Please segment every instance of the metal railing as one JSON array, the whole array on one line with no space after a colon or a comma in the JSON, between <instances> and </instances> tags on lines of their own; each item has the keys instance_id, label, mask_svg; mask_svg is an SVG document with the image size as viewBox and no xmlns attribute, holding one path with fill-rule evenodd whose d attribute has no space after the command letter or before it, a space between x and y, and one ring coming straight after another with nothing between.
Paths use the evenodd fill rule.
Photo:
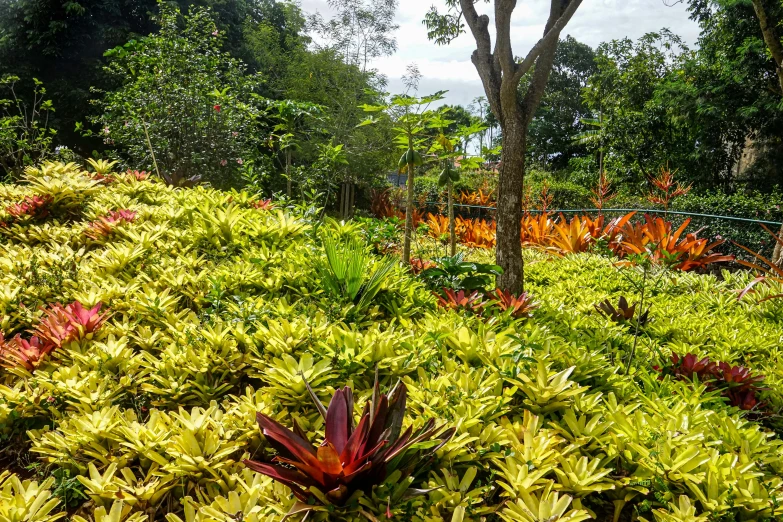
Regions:
<instances>
[{"instance_id":1,"label":"metal railing","mask_svg":"<svg viewBox=\"0 0 783 522\"><path fill-rule=\"evenodd\" d=\"M635 211L641 220L645 214L663 217L678 227L687 219L691 220L686 232L698 231L700 237L706 237L714 241L725 240L716 250L726 254L733 254L742 259L752 258L749 254L733 243L742 245L769 258L774 250L775 240L763 229L762 225L777 233L783 223L774 221L721 215L706 214L677 211L666 211L658 209L609 208L601 210L593 208L584 209L548 209L547 212L554 215L582 214L597 215L602 212L607 218L618 217ZM455 214L465 218L494 219L496 207L460 204L455 204ZM445 205L438 202L427 202L426 207L428 212L438 213ZM539 213L542 211L530 209L530 213Z\"/></svg>"}]
</instances>

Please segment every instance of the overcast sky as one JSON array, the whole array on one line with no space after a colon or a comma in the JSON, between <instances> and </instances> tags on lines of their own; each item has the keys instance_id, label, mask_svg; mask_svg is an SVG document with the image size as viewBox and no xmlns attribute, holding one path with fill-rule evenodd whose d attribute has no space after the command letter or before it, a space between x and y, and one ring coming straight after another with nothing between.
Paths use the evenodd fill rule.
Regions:
<instances>
[{"instance_id":1,"label":"overcast sky","mask_svg":"<svg viewBox=\"0 0 783 522\"><path fill-rule=\"evenodd\" d=\"M469 58L476 45L470 34L464 34L447 46L438 46L427 39L426 29L422 22L425 14L433 3L440 8L446 4L441 0L401 0L396 20L400 27L396 34L398 50L394 55L375 60L372 65L389 78L388 90L393 93L403 91L401 78L409 64L416 63L423 76L419 90L420 94L429 94L438 90L448 90L446 103L468 105L473 98L484 94L476 71ZM637 38L645 33L666 27L683 38L689 44L694 44L698 35L698 26L688 18L686 10L682 4L671 7L666 6L663 0L585 0L563 33L572 35L578 40L595 47L601 42L624 37ZM512 45L516 55L524 55L542 34L549 7L549 0L518 0L512 19ZM319 11L328 18L329 10L326 0L302 0L302 9L307 12ZM479 2L476 9L491 15L491 3Z\"/></svg>"}]
</instances>

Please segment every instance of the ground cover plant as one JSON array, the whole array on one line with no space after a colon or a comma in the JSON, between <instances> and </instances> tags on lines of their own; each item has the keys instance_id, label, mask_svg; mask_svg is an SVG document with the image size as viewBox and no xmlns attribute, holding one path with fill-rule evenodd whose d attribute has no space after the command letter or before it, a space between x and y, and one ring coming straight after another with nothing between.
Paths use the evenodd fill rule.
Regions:
<instances>
[{"instance_id":1,"label":"ground cover plant","mask_svg":"<svg viewBox=\"0 0 783 522\"><path fill-rule=\"evenodd\" d=\"M780 284L772 279L743 293L755 276L746 272L698 273L670 263L645 263L637 253L618 256L582 251L555 253L549 248L526 248L526 295L497 291L488 277L484 288L464 290L465 278L495 270L492 249L461 246L445 271L438 238L416 237L413 268L392 261L400 242L381 221L322 221L318 209L265 201L248 193L172 187L142 173L92 172L78 165L46 164L28 171L18 184L0 186L0 498L0 520L125 522L278 521L288 513L295 520L529 521L630 520L776 520L783 516L782 369L779 365L783 315ZM677 230L649 226L648 233L670 237ZM352 485L352 473L373 479ZM467 299L471 306L449 306Z\"/></svg>"}]
</instances>

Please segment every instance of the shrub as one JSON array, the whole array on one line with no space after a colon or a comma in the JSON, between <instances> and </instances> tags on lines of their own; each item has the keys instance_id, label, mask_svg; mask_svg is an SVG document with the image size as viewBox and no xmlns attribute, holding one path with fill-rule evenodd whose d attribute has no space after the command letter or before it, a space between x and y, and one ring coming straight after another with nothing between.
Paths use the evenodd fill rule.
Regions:
<instances>
[{"instance_id":1,"label":"shrub","mask_svg":"<svg viewBox=\"0 0 783 522\"><path fill-rule=\"evenodd\" d=\"M20 77L12 76L0 77L0 164L5 178L19 176L25 168L45 159L52 154L52 142L55 135L55 130L49 127L49 117L54 110L51 100L46 99L46 91L41 82L35 78L32 96L32 101L28 103L15 89Z\"/></svg>"},{"instance_id":2,"label":"shrub","mask_svg":"<svg viewBox=\"0 0 783 522\"><path fill-rule=\"evenodd\" d=\"M240 184L242 165L253 160L263 139L256 125L261 112L252 105L252 94L259 80L245 74L245 65L220 50L222 37L216 28L209 10L196 8L185 18L184 29L178 25L179 12L164 2L160 7L160 31L106 52L111 61L104 71L119 84L117 89L104 92L98 104L103 113L92 120L99 129L98 133L108 145L116 146L131 167L153 171L157 168L169 184L178 185L204 180L223 187Z\"/></svg>"}]
</instances>

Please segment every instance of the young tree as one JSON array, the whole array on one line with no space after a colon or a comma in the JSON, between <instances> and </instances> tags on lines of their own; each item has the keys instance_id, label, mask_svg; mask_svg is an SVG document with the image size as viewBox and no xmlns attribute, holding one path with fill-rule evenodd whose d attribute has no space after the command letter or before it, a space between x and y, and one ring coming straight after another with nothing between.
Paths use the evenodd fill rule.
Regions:
<instances>
[{"instance_id":1,"label":"young tree","mask_svg":"<svg viewBox=\"0 0 783 522\"><path fill-rule=\"evenodd\" d=\"M388 103L377 105L366 104L362 106L365 111L383 114L392 121L396 135L394 141L398 148L403 151L398 163L398 169L405 169L407 176L407 194L405 227L403 253L403 262L407 264L410 260L410 247L413 228L414 196L414 187L416 168L424 163L421 152L429 150L432 137L427 128L439 115L437 111L430 109L431 104L443 99L444 90L422 98L408 94L417 90L421 75L415 66L409 66L408 73L403 79L407 88L406 93L392 96ZM372 124L379 120L371 118L364 121L362 125Z\"/></svg>"},{"instance_id":2,"label":"young tree","mask_svg":"<svg viewBox=\"0 0 783 522\"><path fill-rule=\"evenodd\" d=\"M327 42L327 46L338 49L346 63L359 67L362 72L366 72L368 63L372 59L393 54L398 49L393 34L400 26L393 23L398 3L398 0L328 0L328 4L337 14L326 22L319 13L310 17L310 27L318 32Z\"/></svg>"},{"instance_id":3,"label":"young tree","mask_svg":"<svg viewBox=\"0 0 783 522\"><path fill-rule=\"evenodd\" d=\"M47 99L46 91L41 82L35 78L34 82L32 102L28 104L18 95L15 86L20 78L13 76L0 78L0 96L8 94L11 98L0 98L0 180L21 174L25 167L45 159L52 151L52 141L56 132L49 127L49 116L54 110L51 100Z\"/></svg>"},{"instance_id":4,"label":"young tree","mask_svg":"<svg viewBox=\"0 0 783 522\"><path fill-rule=\"evenodd\" d=\"M307 102L299 102L291 100L267 100L263 103L270 109L273 117L277 122L273 128L273 132L270 138L277 142L277 146L284 156L284 176L286 180L286 197L292 197L292 152L299 147L299 138L307 134L311 120L317 117L323 110L320 106Z\"/></svg>"},{"instance_id":5,"label":"young tree","mask_svg":"<svg viewBox=\"0 0 783 522\"><path fill-rule=\"evenodd\" d=\"M450 249L450 256L456 256L456 222L454 212L454 194L453 185L460 180L462 170L474 170L480 167L482 160L481 156L468 157L467 152L467 145L472 137L483 132L486 128L483 124L476 122L471 123L469 117L467 124L461 124L455 127L456 121L450 118L456 117L460 118L461 113L453 107L446 106L441 109L441 113L434 118L430 126L438 130L438 134L430 150L430 154L436 154L439 164L443 167L439 175L438 186L447 190L447 203L449 223ZM459 167L454 164L459 161Z\"/></svg>"},{"instance_id":6,"label":"young tree","mask_svg":"<svg viewBox=\"0 0 783 522\"><path fill-rule=\"evenodd\" d=\"M503 147L498 187L496 263L503 268L503 273L498 279L498 286L518 294L523 288L523 265L520 240L527 132L544 92L554 61L560 34L581 4L583 0L551 0L550 10L543 37L533 46L522 60L517 60L511 45L511 16L516 6L516 0L494 0L495 44L493 49L489 28L490 17L486 14L479 15L473 0L447 0L448 12L441 14L434 6L425 19L429 37L440 44L447 44L464 31L463 18L475 40L477 48L473 51L471 59L482 81L490 109L500 122L503 139ZM522 96L517 91L521 81L529 73L528 87Z\"/></svg>"}]
</instances>

